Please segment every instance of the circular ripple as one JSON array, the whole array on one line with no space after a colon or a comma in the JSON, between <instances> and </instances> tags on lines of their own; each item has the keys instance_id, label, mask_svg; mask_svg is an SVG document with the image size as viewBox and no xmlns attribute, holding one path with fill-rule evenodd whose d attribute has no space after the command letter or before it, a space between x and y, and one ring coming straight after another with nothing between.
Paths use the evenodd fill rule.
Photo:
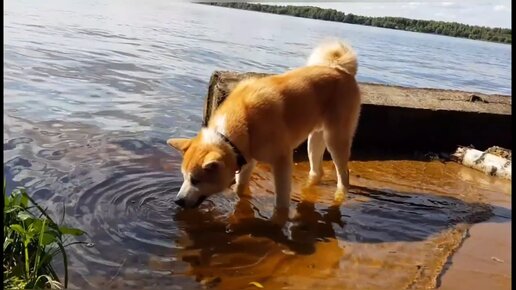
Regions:
<instances>
[{"instance_id":1,"label":"circular ripple","mask_svg":"<svg viewBox=\"0 0 516 290\"><path fill-rule=\"evenodd\" d=\"M112 168L114 173L106 179L85 191L80 197L75 207L75 215L95 227L95 234L101 241L105 239L121 241L125 239L134 239L136 235L143 235L146 239L136 239L145 244L154 244L153 240L159 237L161 233L174 234L175 229L169 225L173 222L174 205L172 201L174 194L180 187L180 181L163 172L148 172L128 167ZM161 227L168 224L169 226Z\"/></svg>"},{"instance_id":2,"label":"circular ripple","mask_svg":"<svg viewBox=\"0 0 516 290\"><path fill-rule=\"evenodd\" d=\"M82 264L86 269L81 271L84 277L114 275L121 264L146 264L157 257L168 257L177 255L177 250L184 247L176 242L184 237L184 226L191 226L193 221L202 223L205 216L220 218L226 217L234 206L235 199L230 198L226 195L215 195L206 200L198 209L186 210L181 209L172 202L182 183L182 176L159 171L153 171L140 165L127 165L101 169L96 172L90 172L80 177L84 180L91 180L93 175L99 176L106 173L103 178L94 178L100 181L94 183L79 196L68 212L73 214L79 226L88 232L89 240L94 243L95 247L77 247L73 254L75 266ZM136 262L133 257L138 257Z\"/></svg>"}]
</instances>

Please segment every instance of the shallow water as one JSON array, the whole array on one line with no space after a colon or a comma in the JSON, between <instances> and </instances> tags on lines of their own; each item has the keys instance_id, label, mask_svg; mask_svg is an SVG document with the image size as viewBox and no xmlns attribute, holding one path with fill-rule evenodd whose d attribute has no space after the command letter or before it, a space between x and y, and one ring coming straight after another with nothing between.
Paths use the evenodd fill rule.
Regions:
<instances>
[{"instance_id":1,"label":"shallow water","mask_svg":"<svg viewBox=\"0 0 516 290\"><path fill-rule=\"evenodd\" d=\"M301 184L307 171L306 163L296 165L292 215L297 217L280 230L268 221L273 200L268 169L261 166L253 178L253 198L239 201L230 193L210 198L199 210L181 211L171 202L182 181L179 170L180 156L165 145L169 136L190 136L200 127L204 99L210 74L216 69L277 72L303 64L314 43L328 35L346 38L356 47L361 59L359 80L409 86L448 88L494 93L511 94L511 46L482 42L187 4L173 4L166 1L87 1L48 1L44 3L9 1L5 4L4 89L4 170L10 189L21 184L58 217L65 209L65 223L86 230L94 247L70 247L71 282L75 288L93 287L144 288L163 286L192 289L211 284L230 289L247 287L250 281L257 281L271 288L338 288L399 289L431 284L446 255L456 247L469 223L479 222L503 209L490 208L482 203L481 194L492 191L511 192L509 184L451 164L392 161L352 163L354 192L340 209L329 206L334 183L331 164L326 164L329 182L301 197Z\"/></svg>"},{"instance_id":2,"label":"shallow water","mask_svg":"<svg viewBox=\"0 0 516 290\"><path fill-rule=\"evenodd\" d=\"M270 170L265 166L260 166L253 177L251 198L238 200L231 192L210 198L197 210L180 210L171 201L180 184L180 180L171 178L179 165L179 159L136 140L121 142L109 141L113 136L97 137L93 128L82 127L79 132L62 123L26 125L26 139L13 139L13 149L4 151L4 156L23 151L24 157L7 158L6 168L13 178L36 190L32 193L59 217L64 203L67 223L85 229L94 247L74 247L70 249L70 268L72 285L79 288L96 287L147 289L159 286L192 289L200 288L202 284L217 285L222 289L243 289L252 281L257 281L269 288L300 289L402 289L433 284L447 258L461 242L470 224L484 221L497 214L510 219L510 209L487 206L481 199L484 194L492 192L510 193L510 183L452 163L404 161L356 161L351 164L353 190L348 199L340 208L331 207L335 178L331 162L325 162L326 177L321 186L305 191L301 187L309 168L305 161L296 164L291 219L282 229L270 222L273 200ZM62 149L57 145L68 140L80 140L82 136L89 141L84 145ZM28 148L44 148L46 144L58 144L51 150L43 149L34 152Z\"/></svg>"}]
</instances>

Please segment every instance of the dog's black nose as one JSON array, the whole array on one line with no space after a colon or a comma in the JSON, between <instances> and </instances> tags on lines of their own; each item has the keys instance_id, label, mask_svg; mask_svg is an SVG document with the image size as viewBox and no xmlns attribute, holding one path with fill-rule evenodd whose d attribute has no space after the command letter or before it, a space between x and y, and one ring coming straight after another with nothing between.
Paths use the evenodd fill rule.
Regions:
<instances>
[{"instance_id":1,"label":"dog's black nose","mask_svg":"<svg viewBox=\"0 0 516 290\"><path fill-rule=\"evenodd\" d=\"M185 199L183 198L179 198L181 199L177 199L174 201L178 206L182 207L185 207Z\"/></svg>"}]
</instances>

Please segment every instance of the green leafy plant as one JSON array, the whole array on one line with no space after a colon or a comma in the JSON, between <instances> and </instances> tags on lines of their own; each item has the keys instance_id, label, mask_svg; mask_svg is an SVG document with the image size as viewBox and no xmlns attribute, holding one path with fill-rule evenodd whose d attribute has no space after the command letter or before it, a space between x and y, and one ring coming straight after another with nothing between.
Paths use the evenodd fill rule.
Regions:
<instances>
[{"instance_id":1,"label":"green leafy plant","mask_svg":"<svg viewBox=\"0 0 516 290\"><path fill-rule=\"evenodd\" d=\"M28 195L24 189L15 189L9 196L6 191L6 184L4 178L4 223L3 266L3 287L7 289L30 289L53 288L66 288L68 284L68 259L65 248L70 245L85 242L68 242L68 238L72 236L80 236L86 233L82 230L58 225L48 214L45 210ZM61 282L52 265L52 260L58 256L62 256L64 267L64 283Z\"/></svg>"}]
</instances>

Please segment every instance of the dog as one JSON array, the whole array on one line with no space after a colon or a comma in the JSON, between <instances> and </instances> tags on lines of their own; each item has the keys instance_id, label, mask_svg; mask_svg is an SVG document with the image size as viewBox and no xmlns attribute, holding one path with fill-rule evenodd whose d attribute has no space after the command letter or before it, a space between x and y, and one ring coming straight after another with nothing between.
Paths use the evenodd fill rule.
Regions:
<instances>
[{"instance_id":1,"label":"dog","mask_svg":"<svg viewBox=\"0 0 516 290\"><path fill-rule=\"evenodd\" d=\"M335 202L341 203L349 191L349 178L348 161L350 156L352 143L358 122L361 104L360 91L355 77L358 67L357 56L351 46L343 41L337 40L323 43L314 49L305 66L281 74L258 78L251 78L241 81L217 109L206 126L192 139L170 138L166 143L180 152L183 157L181 168L184 180L174 202L181 207L190 208L197 207L208 196L226 190L236 181L236 192L240 197L248 186L253 169L257 162L271 164L274 179L275 199L275 209L288 209L290 204L291 180L293 161L293 150L308 138L308 154L310 166L307 186L317 185L323 175L322 162L325 149L329 151L336 169L337 187L334 197Z\"/></svg>"}]
</instances>

